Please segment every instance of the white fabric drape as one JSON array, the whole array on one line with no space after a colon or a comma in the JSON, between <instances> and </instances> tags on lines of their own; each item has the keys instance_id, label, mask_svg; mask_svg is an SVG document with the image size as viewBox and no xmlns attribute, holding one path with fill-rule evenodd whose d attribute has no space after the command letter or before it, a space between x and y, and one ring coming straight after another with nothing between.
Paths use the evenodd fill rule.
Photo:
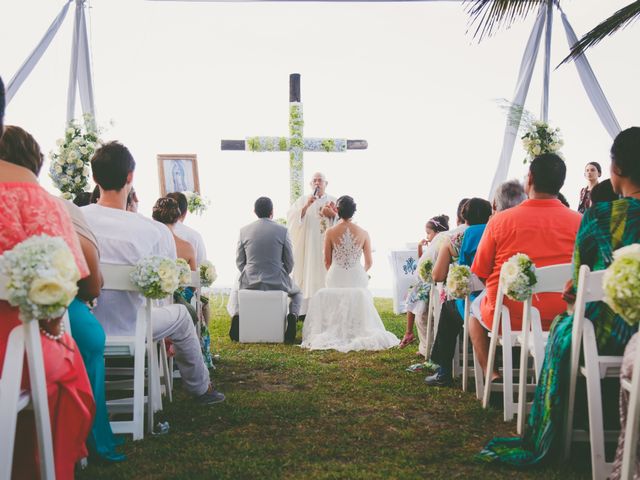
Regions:
<instances>
[{"instance_id":1,"label":"white fabric drape","mask_svg":"<svg viewBox=\"0 0 640 480\"><path fill-rule=\"evenodd\" d=\"M588 97L603 125L611 137L614 138L622 130L588 61L584 53L574 60L575 65L584 88ZM561 17L570 48L578 42L576 35L567 18L564 12L560 8Z\"/></svg>"},{"instance_id":2,"label":"white fabric drape","mask_svg":"<svg viewBox=\"0 0 640 480\"><path fill-rule=\"evenodd\" d=\"M59 29L67 14L70 4L73 0L68 0L63 7L50 26L41 40L32 52L27 58L9 82L6 89L6 102L8 105L15 94L37 64L55 36Z\"/></svg>"},{"instance_id":3,"label":"white fabric drape","mask_svg":"<svg viewBox=\"0 0 640 480\"><path fill-rule=\"evenodd\" d=\"M553 19L553 0L548 0L546 17L545 34L545 51L544 62L543 85L543 90L541 112L541 119L546 122L548 121L549 101L550 77L551 47Z\"/></svg>"},{"instance_id":4,"label":"white fabric drape","mask_svg":"<svg viewBox=\"0 0 640 480\"><path fill-rule=\"evenodd\" d=\"M540 10L525 49L521 63L515 92L512 103L514 105L524 105L526 100L532 76L538 53L541 39L542 31L545 24L546 12L546 6L542 6ZM489 194L489 198L493 199L494 193L497 187L506 180L518 131L519 117L516 123L513 118L508 118L505 130L502 149Z\"/></svg>"},{"instance_id":5,"label":"white fabric drape","mask_svg":"<svg viewBox=\"0 0 640 480\"><path fill-rule=\"evenodd\" d=\"M76 85L79 90L82 109L83 113L90 113L95 119L95 109L91 71L90 56L86 23L84 0L76 0L76 10L73 37L70 73L68 90L67 113L67 121L71 121L75 117Z\"/></svg>"}]
</instances>

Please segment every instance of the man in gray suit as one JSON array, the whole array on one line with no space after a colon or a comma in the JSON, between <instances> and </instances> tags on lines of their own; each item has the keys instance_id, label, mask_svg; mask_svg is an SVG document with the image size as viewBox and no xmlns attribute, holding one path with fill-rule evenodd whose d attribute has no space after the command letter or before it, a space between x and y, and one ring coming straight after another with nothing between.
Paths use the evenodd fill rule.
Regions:
<instances>
[{"instance_id":1,"label":"man in gray suit","mask_svg":"<svg viewBox=\"0 0 640 480\"><path fill-rule=\"evenodd\" d=\"M260 290L264 291L279 290L287 292L290 298L289 313L287 317L287 328L284 341L291 343L295 340L297 319L302 301L302 295L299 289L294 283L290 276L294 265L292 247L287 229L272 220L273 212L273 203L268 197L260 197L255 202L254 211L259 219L241 229L238 243L236 261L237 266L240 271L239 284L239 289ZM229 334L232 340L238 340L238 332L239 320L238 315L234 315Z\"/></svg>"}]
</instances>

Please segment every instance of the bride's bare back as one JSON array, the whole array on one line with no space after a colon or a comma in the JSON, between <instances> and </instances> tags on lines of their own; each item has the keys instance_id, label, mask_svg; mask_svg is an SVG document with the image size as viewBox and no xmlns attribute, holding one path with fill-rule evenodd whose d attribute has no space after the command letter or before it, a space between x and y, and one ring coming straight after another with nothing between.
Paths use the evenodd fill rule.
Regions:
<instances>
[{"instance_id":1,"label":"bride's bare back","mask_svg":"<svg viewBox=\"0 0 640 480\"><path fill-rule=\"evenodd\" d=\"M325 232L324 249L324 256L325 266L328 270L332 263L334 248L342 242L343 236L348 229L354 243L360 247L364 255L364 266L365 270L369 270L372 264L371 245L370 238L368 232L362 228L356 225L349 220L341 220L339 223Z\"/></svg>"}]
</instances>

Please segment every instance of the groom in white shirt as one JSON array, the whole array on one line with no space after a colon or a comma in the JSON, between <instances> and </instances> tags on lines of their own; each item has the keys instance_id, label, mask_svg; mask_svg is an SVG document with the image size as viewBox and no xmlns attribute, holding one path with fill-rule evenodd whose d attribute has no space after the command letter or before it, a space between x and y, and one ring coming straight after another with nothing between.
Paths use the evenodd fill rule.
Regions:
<instances>
[{"instance_id":1,"label":"groom in white shirt","mask_svg":"<svg viewBox=\"0 0 640 480\"><path fill-rule=\"evenodd\" d=\"M167 226L138 214L126 211L126 200L132 185L135 162L129 150L119 142L110 142L98 149L91 160L93 177L101 192L98 203L83 207L83 213L91 229L97 238L102 262L123 265L133 265L143 258L153 255L176 258L175 242ZM180 304L152 308L152 326L154 339L169 338L174 345L176 353L175 357L185 389L202 404L212 404L224 401L224 395L214 389L210 381L208 371L203 360L196 331L187 309ZM143 303L143 297L140 293L102 290L94 313L102 325L107 335L133 335L137 312Z\"/></svg>"}]
</instances>

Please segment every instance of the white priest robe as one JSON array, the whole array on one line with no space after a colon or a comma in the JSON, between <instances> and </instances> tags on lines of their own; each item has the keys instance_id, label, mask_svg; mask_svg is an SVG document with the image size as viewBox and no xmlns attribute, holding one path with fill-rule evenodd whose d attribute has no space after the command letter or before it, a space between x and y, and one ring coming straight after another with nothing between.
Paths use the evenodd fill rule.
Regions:
<instances>
[{"instance_id":1,"label":"white priest robe","mask_svg":"<svg viewBox=\"0 0 640 480\"><path fill-rule=\"evenodd\" d=\"M324 232L336 222L337 216L333 219L321 216L320 211L326 204L337 201L335 197L325 194L308 207L305 216L301 218L302 210L309 197L305 196L300 197L289 209L287 222L293 246L294 261L293 276L295 282L301 290L304 300L301 313L305 314L308 301L318 290L325 287L326 270L324 264L323 252Z\"/></svg>"}]
</instances>

